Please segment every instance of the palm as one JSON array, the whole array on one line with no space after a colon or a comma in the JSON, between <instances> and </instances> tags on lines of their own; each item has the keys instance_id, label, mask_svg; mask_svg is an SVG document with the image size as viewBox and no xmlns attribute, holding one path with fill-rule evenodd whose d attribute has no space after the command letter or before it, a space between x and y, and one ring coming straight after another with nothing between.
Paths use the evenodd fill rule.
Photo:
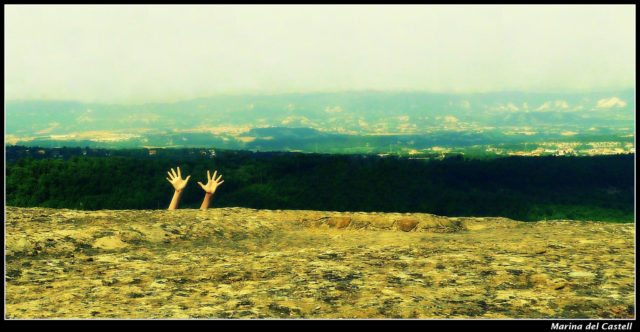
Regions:
<instances>
[{"instance_id":1,"label":"palm","mask_svg":"<svg viewBox=\"0 0 640 332\"><path fill-rule=\"evenodd\" d=\"M186 187L187 181L179 178L176 178L172 181L170 181L173 186L175 190L182 190Z\"/></svg>"},{"instance_id":2,"label":"palm","mask_svg":"<svg viewBox=\"0 0 640 332\"><path fill-rule=\"evenodd\" d=\"M177 175L173 168L172 167L171 172L166 172L170 175L168 176L170 177L166 178L172 185L176 191L181 191L186 187L187 183L190 178L190 175L188 176L184 179L182 179L180 169L181 168L177 167Z\"/></svg>"},{"instance_id":3,"label":"palm","mask_svg":"<svg viewBox=\"0 0 640 332\"><path fill-rule=\"evenodd\" d=\"M217 174L217 170L216 172L215 170L213 176L210 176L210 172L208 170L207 173L207 184L205 185L200 182L198 182L198 183L206 193L213 194L216 190L218 186L224 182L224 180L220 182L222 175L216 178Z\"/></svg>"}]
</instances>

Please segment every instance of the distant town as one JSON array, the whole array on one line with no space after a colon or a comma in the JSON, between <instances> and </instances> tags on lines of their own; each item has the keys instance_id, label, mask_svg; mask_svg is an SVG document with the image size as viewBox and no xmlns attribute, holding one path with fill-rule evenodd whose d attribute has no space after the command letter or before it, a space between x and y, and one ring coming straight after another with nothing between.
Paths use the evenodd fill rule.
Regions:
<instances>
[{"instance_id":1,"label":"distant town","mask_svg":"<svg viewBox=\"0 0 640 332\"><path fill-rule=\"evenodd\" d=\"M494 154L498 156L583 156L610 155L623 154L631 154L635 153L634 143L609 141L610 142L559 142L523 143L521 148L506 147L502 144L491 145L484 148L487 154ZM466 150L479 150L478 146L467 148L451 148L435 147L424 149L424 153L445 155L453 153L465 155ZM410 149L409 154L414 155L420 154L420 151Z\"/></svg>"},{"instance_id":2,"label":"distant town","mask_svg":"<svg viewBox=\"0 0 640 332\"><path fill-rule=\"evenodd\" d=\"M441 159L458 155L467 158L477 158L519 156L535 157L540 156L595 156L602 155L635 154L635 145L631 142L618 142L614 141L594 142L568 142L554 142L478 145L463 147L443 147L437 146L421 149L415 149L408 147L391 147L389 152L373 153L359 152L354 154L374 155L382 158L391 156L406 157L410 159ZM168 153L173 154L179 150L185 157L196 158L216 158L216 148L202 148L159 146L147 146L139 148L114 149L90 147L47 147L6 145L6 161L29 157L36 159L45 158L55 158L66 159L72 156L94 156L99 157L122 156L133 156L148 158L160 157ZM280 152L315 153L314 151L290 150L276 150ZM253 149L252 152L277 152L273 150L261 151Z\"/></svg>"}]
</instances>

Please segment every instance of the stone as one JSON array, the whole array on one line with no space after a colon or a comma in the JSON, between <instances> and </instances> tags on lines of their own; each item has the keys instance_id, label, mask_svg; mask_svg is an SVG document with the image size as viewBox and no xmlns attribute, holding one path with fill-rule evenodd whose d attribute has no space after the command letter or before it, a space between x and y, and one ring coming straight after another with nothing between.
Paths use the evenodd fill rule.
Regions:
<instances>
[{"instance_id":1,"label":"stone","mask_svg":"<svg viewBox=\"0 0 640 332\"><path fill-rule=\"evenodd\" d=\"M550 288L554 290L560 290L564 289L569 285L567 281L568 280L566 280L562 278L558 278L551 280L549 283Z\"/></svg>"},{"instance_id":2,"label":"stone","mask_svg":"<svg viewBox=\"0 0 640 332\"><path fill-rule=\"evenodd\" d=\"M533 284L538 285L547 285L549 278L546 274L534 274L529 277L529 281Z\"/></svg>"},{"instance_id":3,"label":"stone","mask_svg":"<svg viewBox=\"0 0 640 332\"><path fill-rule=\"evenodd\" d=\"M573 271L569 273L569 276L575 278L591 278L595 277L595 274L587 271Z\"/></svg>"},{"instance_id":4,"label":"stone","mask_svg":"<svg viewBox=\"0 0 640 332\"><path fill-rule=\"evenodd\" d=\"M439 228L443 227L445 223L443 223L443 218L433 215L427 215L422 218L421 217L420 227L423 229Z\"/></svg>"},{"instance_id":5,"label":"stone","mask_svg":"<svg viewBox=\"0 0 640 332\"><path fill-rule=\"evenodd\" d=\"M351 222L351 217L331 217L326 220L326 224L332 227L334 227L340 229L347 227Z\"/></svg>"},{"instance_id":6,"label":"stone","mask_svg":"<svg viewBox=\"0 0 640 332\"><path fill-rule=\"evenodd\" d=\"M375 228L382 229L387 229L391 227L395 221L396 220L392 217L383 215L375 215L370 217L370 225Z\"/></svg>"},{"instance_id":7,"label":"stone","mask_svg":"<svg viewBox=\"0 0 640 332\"><path fill-rule=\"evenodd\" d=\"M352 219L350 224L349 225L351 229L362 229L366 228L370 225L369 221L362 217L357 217Z\"/></svg>"},{"instance_id":8,"label":"stone","mask_svg":"<svg viewBox=\"0 0 640 332\"><path fill-rule=\"evenodd\" d=\"M131 231L123 231L118 234L120 238L123 242L130 243L142 240L145 239L143 235L137 232Z\"/></svg>"},{"instance_id":9,"label":"stone","mask_svg":"<svg viewBox=\"0 0 640 332\"><path fill-rule=\"evenodd\" d=\"M175 236L175 235L165 231L159 226L149 227L149 226L133 224L132 227L134 230L142 234L144 239L151 242L162 242Z\"/></svg>"},{"instance_id":10,"label":"stone","mask_svg":"<svg viewBox=\"0 0 640 332\"><path fill-rule=\"evenodd\" d=\"M124 242L117 236L106 236L108 237L103 237L98 239L93 243L93 247L96 248L110 250L121 249L127 247L128 245Z\"/></svg>"},{"instance_id":11,"label":"stone","mask_svg":"<svg viewBox=\"0 0 640 332\"><path fill-rule=\"evenodd\" d=\"M299 215L299 220L302 221L316 221L326 217L326 215L319 213L304 213L304 212Z\"/></svg>"},{"instance_id":12,"label":"stone","mask_svg":"<svg viewBox=\"0 0 640 332\"><path fill-rule=\"evenodd\" d=\"M11 248L9 255L12 253L26 253L31 252L34 248L35 246L30 241L25 238L21 238L12 245L9 244L11 243L7 243L7 248Z\"/></svg>"},{"instance_id":13,"label":"stone","mask_svg":"<svg viewBox=\"0 0 640 332\"><path fill-rule=\"evenodd\" d=\"M415 219L401 219L403 220L398 220L396 223L397 228L405 232L408 232L412 230L418 225L419 221Z\"/></svg>"}]
</instances>

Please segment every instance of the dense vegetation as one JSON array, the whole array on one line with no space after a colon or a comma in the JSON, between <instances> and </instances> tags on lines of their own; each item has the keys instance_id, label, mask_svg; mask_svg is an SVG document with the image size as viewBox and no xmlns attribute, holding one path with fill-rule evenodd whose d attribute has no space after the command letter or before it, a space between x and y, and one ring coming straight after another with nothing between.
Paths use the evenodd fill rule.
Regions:
<instances>
[{"instance_id":1,"label":"dense vegetation","mask_svg":"<svg viewBox=\"0 0 640 332\"><path fill-rule=\"evenodd\" d=\"M237 206L272 209L299 209L345 211L424 212L450 216L503 216L519 220L568 219L634 222L634 155L624 155L589 157L515 157L481 160L458 157L427 161L393 157L382 158L372 155L327 155L278 152L216 151L216 156L204 155L193 149L165 149L150 157L147 150L122 150L107 157L66 154L53 158L7 158L6 173L6 204L13 206L36 206L81 209L163 209L168 206L173 189L165 179L167 170L180 165L183 175L193 175L180 203L180 208L198 208L204 194L196 181L206 182L206 170L217 170L223 174L224 183L218 190L212 203L213 207Z\"/></svg>"}]
</instances>

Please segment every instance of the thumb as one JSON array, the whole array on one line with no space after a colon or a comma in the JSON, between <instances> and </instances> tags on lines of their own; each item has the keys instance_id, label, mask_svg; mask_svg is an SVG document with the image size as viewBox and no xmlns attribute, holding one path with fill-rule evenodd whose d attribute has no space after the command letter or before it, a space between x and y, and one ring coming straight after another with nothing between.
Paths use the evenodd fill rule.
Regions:
<instances>
[{"instance_id":1,"label":"thumb","mask_svg":"<svg viewBox=\"0 0 640 332\"><path fill-rule=\"evenodd\" d=\"M205 186L200 182L197 182L204 190Z\"/></svg>"},{"instance_id":2,"label":"thumb","mask_svg":"<svg viewBox=\"0 0 640 332\"><path fill-rule=\"evenodd\" d=\"M188 176L187 177L185 180L186 183L190 178L190 175Z\"/></svg>"}]
</instances>

